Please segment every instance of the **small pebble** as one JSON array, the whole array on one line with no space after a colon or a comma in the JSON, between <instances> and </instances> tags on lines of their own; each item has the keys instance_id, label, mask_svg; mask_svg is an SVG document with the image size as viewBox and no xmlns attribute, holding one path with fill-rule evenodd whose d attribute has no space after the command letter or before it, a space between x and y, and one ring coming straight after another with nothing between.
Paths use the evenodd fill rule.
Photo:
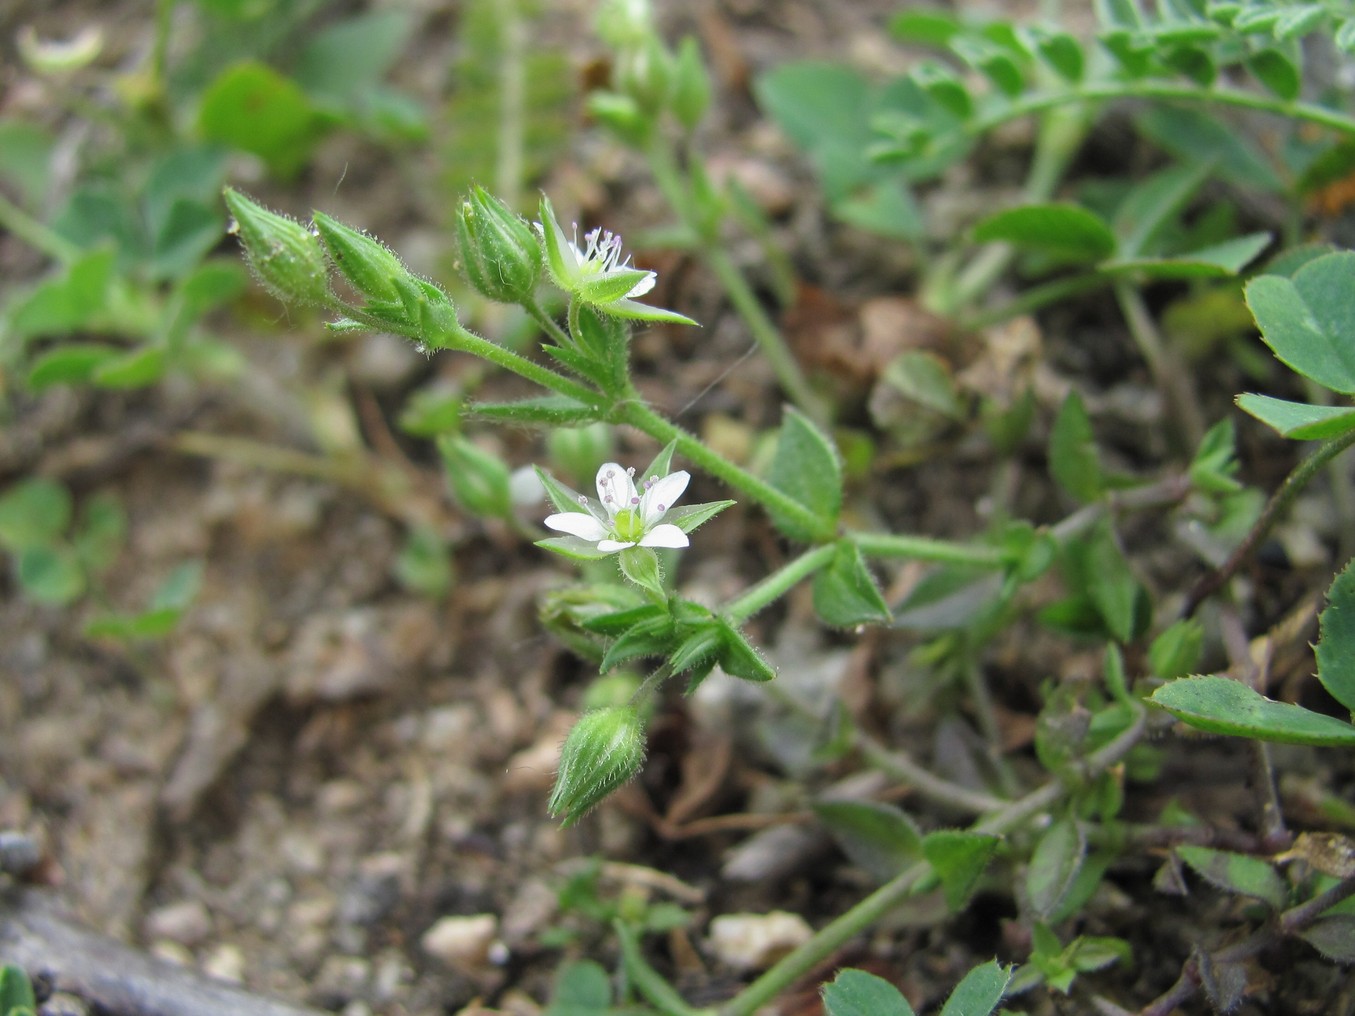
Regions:
<instances>
[{"instance_id":1,"label":"small pebble","mask_svg":"<svg viewBox=\"0 0 1355 1016\"><path fill-rule=\"evenodd\" d=\"M441 918L425 932L421 940L421 946L425 952L448 965L464 969L473 969L485 966L498 933L498 918L491 913L469 916L450 916Z\"/></svg>"},{"instance_id":2,"label":"small pebble","mask_svg":"<svg viewBox=\"0 0 1355 1016\"><path fill-rule=\"evenodd\" d=\"M189 947L199 944L207 939L212 930L211 916L202 902L194 899L185 899L156 908L146 918L146 935L153 939L165 939Z\"/></svg>"},{"instance_id":3,"label":"small pebble","mask_svg":"<svg viewBox=\"0 0 1355 1016\"><path fill-rule=\"evenodd\" d=\"M710 947L721 962L733 968L744 971L765 969L812 936L812 930L801 916L787 912L777 911L766 914L737 914L723 915L712 920L710 927Z\"/></svg>"},{"instance_id":4,"label":"small pebble","mask_svg":"<svg viewBox=\"0 0 1355 1016\"><path fill-rule=\"evenodd\" d=\"M243 983L245 970L245 957L240 948L232 943L221 943L207 956L202 965L203 972L218 980L234 983Z\"/></svg>"},{"instance_id":5,"label":"small pebble","mask_svg":"<svg viewBox=\"0 0 1355 1016\"><path fill-rule=\"evenodd\" d=\"M25 834L14 831L6 830L0 832L0 871L18 878L22 878L38 867L42 860L42 853L36 841Z\"/></svg>"}]
</instances>

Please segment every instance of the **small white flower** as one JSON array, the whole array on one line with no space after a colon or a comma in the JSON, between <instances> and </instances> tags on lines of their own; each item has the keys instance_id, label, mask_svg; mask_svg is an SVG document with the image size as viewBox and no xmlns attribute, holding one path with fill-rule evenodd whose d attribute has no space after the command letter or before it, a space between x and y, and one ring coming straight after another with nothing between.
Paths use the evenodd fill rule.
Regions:
<instances>
[{"instance_id":1,"label":"small white flower","mask_svg":"<svg viewBox=\"0 0 1355 1016\"><path fill-rule=\"evenodd\" d=\"M635 546L670 548L688 547L690 540L679 526L661 521L665 514L683 494L690 480L689 472L682 470L661 477L655 476L645 479L638 491L633 480L634 469L624 469L616 463L603 463L597 474L596 483L601 509L584 497L579 499L583 510L552 514L543 521L548 528L594 543L600 552L611 553Z\"/></svg>"},{"instance_id":2,"label":"small white flower","mask_svg":"<svg viewBox=\"0 0 1355 1016\"><path fill-rule=\"evenodd\" d=\"M628 301L648 293L655 286L655 272L638 269L631 265L629 258L622 259L623 242L618 234L596 228L587 233L581 248L577 241L577 225L572 240L566 237L555 216L548 199L543 196L540 211L542 220L536 224L543 238L548 269L557 285L590 304L629 306Z\"/></svg>"}]
</instances>

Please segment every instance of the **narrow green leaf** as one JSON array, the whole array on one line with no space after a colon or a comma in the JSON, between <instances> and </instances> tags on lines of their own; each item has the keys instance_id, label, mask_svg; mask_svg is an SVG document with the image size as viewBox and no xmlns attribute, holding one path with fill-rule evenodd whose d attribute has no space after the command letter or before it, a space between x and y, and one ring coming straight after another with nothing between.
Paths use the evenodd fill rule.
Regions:
<instances>
[{"instance_id":1,"label":"narrow green leaf","mask_svg":"<svg viewBox=\"0 0 1355 1016\"><path fill-rule=\"evenodd\" d=\"M1163 227L1178 215L1210 175L1213 167L1210 162L1198 162L1193 164L1172 167L1149 176L1130 190L1116 211L1113 226L1121 238L1117 260L1128 260L1141 257L1148 252L1149 245Z\"/></svg>"},{"instance_id":2,"label":"narrow green leaf","mask_svg":"<svg viewBox=\"0 0 1355 1016\"><path fill-rule=\"evenodd\" d=\"M622 920L613 920L613 929L621 946L623 967L631 983L643 997L661 1012L670 1016L686 1016L693 1011L685 1002L675 988L650 966L644 956L636 932Z\"/></svg>"},{"instance_id":3,"label":"narrow green leaf","mask_svg":"<svg viewBox=\"0 0 1355 1016\"><path fill-rule=\"evenodd\" d=\"M612 988L609 974L601 965L589 960L578 960L561 965L555 976L550 1001L543 1016L599 1016L610 1011L612 1000Z\"/></svg>"},{"instance_id":4,"label":"narrow green leaf","mask_svg":"<svg viewBox=\"0 0 1355 1016\"><path fill-rule=\"evenodd\" d=\"M1332 717L1311 711L1297 705L1274 701L1235 680L1216 675L1181 678L1153 692L1151 700L1187 724L1211 733L1255 738L1263 741L1321 746L1355 746L1355 726Z\"/></svg>"},{"instance_id":5,"label":"narrow green leaf","mask_svg":"<svg viewBox=\"0 0 1355 1016\"><path fill-rule=\"evenodd\" d=\"M915 1012L898 989L888 982L877 976L858 969L849 968L840 971L832 982L822 988L823 1005L827 1016L915 1016Z\"/></svg>"},{"instance_id":6,"label":"narrow green leaf","mask_svg":"<svg viewBox=\"0 0 1355 1016\"><path fill-rule=\"evenodd\" d=\"M574 536L564 536L547 538L535 542L535 546L548 550L575 561L584 562L601 560L611 555L607 552L599 551L595 544Z\"/></svg>"},{"instance_id":7,"label":"narrow green leaf","mask_svg":"<svg viewBox=\"0 0 1355 1016\"><path fill-rule=\"evenodd\" d=\"M579 493L553 477L550 473L538 467L534 467L534 471L542 484L548 499L554 508L560 512L576 512L588 514L587 509L583 505L583 496Z\"/></svg>"},{"instance_id":8,"label":"narrow green leaf","mask_svg":"<svg viewBox=\"0 0 1355 1016\"><path fill-rule=\"evenodd\" d=\"M1272 235L1266 231L1232 239L1192 251L1158 257L1119 258L1099 266L1100 271L1112 275L1130 274L1159 280L1224 278L1237 275L1271 243Z\"/></svg>"},{"instance_id":9,"label":"narrow green leaf","mask_svg":"<svg viewBox=\"0 0 1355 1016\"><path fill-rule=\"evenodd\" d=\"M1005 995L1013 977L1014 967L1003 967L994 959L988 963L972 968L954 989L941 1010L939 1016L987 1016L996 1010Z\"/></svg>"},{"instance_id":10,"label":"narrow green leaf","mask_svg":"<svg viewBox=\"0 0 1355 1016\"><path fill-rule=\"evenodd\" d=\"M579 426L594 422L601 417L598 409L562 395L551 395L508 402L473 402L465 406L464 410L467 415L507 424L559 427ZM454 421L457 414L452 412L449 417Z\"/></svg>"},{"instance_id":11,"label":"narrow green leaf","mask_svg":"<svg viewBox=\"0 0 1355 1016\"><path fill-rule=\"evenodd\" d=\"M1049 459L1050 471L1057 483L1077 501L1084 503L1095 501L1104 491L1104 481L1090 419L1080 396L1071 391L1065 399L1053 424L1050 437Z\"/></svg>"},{"instance_id":12,"label":"narrow green leaf","mask_svg":"<svg viewBox=\"0 0 1355 1016\"><path fill-rule=\"evenodd\" d=\"M1325 406L1293 402L1262 395L1247 393L1237 396L1235 401L1240 408L1286 437L1297 440L1327 440L1355 430L1355 406Z\"/></svg>"},{"instance_id":13,"label":"narrow green leaf","mask_svg":"<svg viewBox=\"0 0 1355 1016\"><path fill-rule=\"evenodd\" d=\"M1266 274L1250 280L1244 292L1265 341L1280 360L1295 371L1331 389L1346 394L1355 394L1355 323L1355 251L1341 251L1309 261L1289 278Z\"/></svg>"},{"instance_id":14,"label":"narrow green leaf","mask_svg":"<svg viewBox=\"0 0 1355 1016\"><path fill-rule=\"evenodd\" d=\"M772 680L776 675L775 670L739 629L721 619L724 641L719 657L719 665L730 676L759 683Z\"/></svg>"},{"instance_id":15,"label":"narrow green leaf","mask_svg":"<svg viewBox=\"0 0 1355 1016\"><path fill-rule=\"evenodd\" d=\"M1348 710L1355 714L1355 561L1348 563L1332 584L1327 594L1327 605L1320 615L1320 638L1316 648L1318 678L1330 694Z\"/></svg>"},{"instance_id":16,"label":"narrow green leaf","mask_svg":"<svg viewBox=\"0 0 1355 1016\"><path fill-rule=\"evenodd\" d=\"M1168 682L1196 671L1203 643L1204 632L1202 624L1194 619L1182 619L1175 622L1154 639L1149 648L1148 661L1150 672L1155 676Z\"/></svg>"},{"instance_id":17,"label":"narrow green leaf","mask_svg":"<svg viewBox=\"0 0 1355 1016\"><path fill-rule=\"evenodd\" d=\"M1086 838L1078 825L1072 818L1063 818L1053 823L1042 835L1036 846L1027 871L1026 886L1032 909L1038 918L1047 918L1057 910L1076 879L1086 855Z\"/></svg>"},{"instance_id":18,"label":"narrow green leaf","mask_svg":"<svg viewBox=\"0 0 1355 1016\"><path fill-rule=\"evenodd\" d=\"M842 466L836 447L806 415L787 406L768 479L772 485L817 515L823 524L813 529L771 511L774 522L789 537L807 542L820 538L823 530L834 526L842 504Z\"/></svg>"},{"instance_id":19,"label":"narrow green leaf","mask_svg":"<svg viewBox=\"0 0 1355 1016\"><path fill-rule=\"evenodd\" d=\"M1298 933L1300 937L1329 960L1348 966L1355 963L1355 914L1342 913L1328 915L1318 919Z\"/></svg>"},{"instance_id":20,"label":"narrow green leaf","mask_svg":"<svg viewBox=\"0 0 1355 1016\"><path fill-rule=\"evenodd\" d=\"M110 389L129 389L145 387L155 383L164 376L166 369L166 351L163 347L147 345L107 359L93 369L90 380L98 387Z\"/></svg>"},{"instance_id":21,"label":"narrow green leaf","mask_svg":"<svg viewBox=\"0 0 1355 1016\"><path fill-rule=\"evenodd\" d=\"M957 830L939 830L924 836L922 846L923 854L940 880L948 908L952 911L960 910L976 886L988 863L997 850L1002 839L995 835Z\"/></svg>"},{"instance_id":22,"label":"narrow green leaf","mask_svg":"<svg viewBox=\"0 0 1355 1016\"><path fill-rule=\"evenodd\" d=\"M718 624L713 621L698 626L684 634L681 640L668 656L668 664L674 674L678 674L709 661L713 661L724 644L723 632Z\"/></svg>"},{"instance_id":23,"label":"narrow green leaf","mask_svg":"<svg viewBox=\"0 0 1355 1016\"><path fill-rule=\"evenodd\" d=\"M666 616L637 624L615 641L608 649L600 665L600 672L604 673L619 665L636 659L669 655L672 643L673 629L671 618Z\"/></svg>"},{"instance_id":24,"label":"narrow green leaf","mask_svg":"<svg viewBox=\"0 0 1355 1016\"><path fill-rule=\"evenodd\" d=\"M1257 857L1193 845L1181 845L1176 848L1177 855L1211 884L1225 891L1262 900L1275 910L1281 909L1288 903L1289 891L1271 862Z\"/></svg>"},{"instance_id":25,"label":"narrow green leaf","mask_svg":"<svg viewBox=\"0 0 1355 1016\"><path fill-rule=\"evenodd\" d=\"M1116 237L1109 225L1096 214L1079 205L1068 203L1043 203L1026 205L998 212L983 219L973 228L973 238L980 243L1004 241L1023 248L1036 250L1063 260L1081 262L1096 262L1109 257L1116 249Z\"/></svg>"},{"instance_id":26,"label":"narrow green leaf","mask_svg":"<svg viewBox=\"0 0 1355 1016\"><path fill-rule=\"evenodd\" d=\"M672 459L676 449L677 442L675 439L665 446L639 475L641 481L654 476L661 477L669 475L672 471ZM673 520L665 515L665 522Z\"/></svg>"},{"instance_id":27,"label":"narrow green leaf","mask_svg":"<svg viewBox=\"0 0 1355 1016\"><path fill-rule=\"evenodd\" d=\"M950 47L955 54L990 80L1007 98L1020 95L1025 86L1025 76L1020 65L1010 52L980 37L959 36L951 41Z\"/></svg>"},{"instance_id":28,"label":"narrow green leaf","mask_svg":"<svg viewBox=\"0 0 1355 1016\"><path fill-rule=\"evenodd\" d=\"M877 583L858 547L851 540L840 540L830 564L815 575L812 587L812 594L815 611L825 623L839 627L852 627L863 624L882 624L890 621L890 612Z\"/></svg>"},{"instance_id":29,"label":"narrow green leaf","mask_svg":"<svg viewBox=\"0 0 1355 1016\"><path fill-rule=\"evenodd\" d=\"M922 858L922 837L917 827L905 813L891 805L873 802L834 800L820 800L813 805L813 809L838 844L851 860L882 884L897 875L907 866Z\"/></svg>"},{"instance_id":30,"label":"narrow green leaf","mask_svg":"<svg viewBox=\"0 0 1355 1016\"><path fill-rule=\"evenodd\" d=\"M677 525L685 533L690 533L716 515L737 503L733 500L719 501L686 506L679 506L668 510L663 517L663 522Z\"/></svg>"},{"instance_id":31,"label":"narrow green leaf","mask_svg":"<svg viewBox=\"0 0 1355 1016\"><path fill-rule=\"evenodd\" d=\"M98 367L119 355L119 350L114 346L84 343L71 343L61 345L42 354L33 362L26 379L29 388L38 391L57 384L80 384L88 382Z\"/></svg>"},{"instance_id":32,"label":"narrow green leaf","mask_svg":"<svg viewBox=\"0 0 1355 1016\"><path fill-rule=\"evenodd\" d=\"M1321 26L1327 16L1325 6L1316 2L1287 7L1275 24L1273 31L1277 40L1283 41L1299 38L1312 32Z\"/></svg>"},{"instance_id":33,"label":"narrow green leaf","mask_svg":"<svg viewBox=\"0 0 1355 1016\"><path fill-rule=\"evenodd\" d=\"M611 637L618 637L641 622L648 622L668 616L668 611L663 607L656 604L644 604L639 606L589 617L580 622L582 627L589 631ZM627 593L639 595L637 591L627 590Z\"/></svg>"}]
</instances>

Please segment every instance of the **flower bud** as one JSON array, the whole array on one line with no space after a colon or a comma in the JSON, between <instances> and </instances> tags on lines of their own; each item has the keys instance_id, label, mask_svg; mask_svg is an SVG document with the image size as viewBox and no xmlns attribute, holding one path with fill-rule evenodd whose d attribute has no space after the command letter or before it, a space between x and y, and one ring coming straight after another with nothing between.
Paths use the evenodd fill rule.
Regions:
<instances>
[{"instance_id":1,"label":"flower bud","mask_svg":"<svg viewBox=\"0 0 1355 1016\"><path fill-rule=\"evenodd\" d=\"M678 120L688 131L695 129L709 106L712 92L711 82L695 38L687 35L681 42L675 64L671 109Z\"/></svg>"},{"instance_id":2,"label":"flower bud","mask_svg":"<svg viewBox=\"0 0 1355 1016\"><path fill-rule=\"evenodd\" d=\"M364 296L385 302L397 302L401 298L393 279L408 275L408 271L398 257L382 243L318 211L313 214L313 220L325 249L337 270Z\"/></svg>"},{"instance_id":3,"label":"flower bud","mask_svg":"<svg viewBox=\"0 0 1355 1016\"><path fill-rule=\"evenodd\" d=\"M520 303L531 295L540 277L543 259L539 240L527 223L504 203L480 187L475 185L456 219L456 226L465 276L476 291L496 302Z\"/></svg>"},{"instance_id":4,"label":"flower bud","mask_svg":"<svg viewBox=\"0 0 1355 1016\"><path fill-rule=\"evenodd\" d=\"M620 92L633 98L641 110L650 115L659 112L666 106L674 78L674 59L656 34L648 34L645 38L623 49L618 55L614 77L615 85Z\"/></svg>"},{"instance_id":5,"label":"flower bud","mask_svg":"<svg viewBox=\"0 0 1355 1016\"><path fill-rule=\"evenodd\" d=\"M564 825L574 824L593 807L638 773L643 764L646 752L644 727L636 708L627 705L602 708L586 712L571 730L563 746L557 780L548 805L551 816L563 816Z\"/></svg>"},{"instance_id":6,"label":"flower bud","mask_svg":"<svg viewBox=\"0 0 1355 1016\"><path fill-rule=\"evenodd\" d=\"M320 242L306 227L291 219L269 211L234 189L225 188L224 198L235 220L231 231L239 236L248 262L260 281L277 297L287 302L324 303L329 297L328 265Z\"/></svg>"},{"instance_id":7,"label":"flower bud","mask_svg":"<svg viewBox=\"0 0 1355 1016\"><path fill-rule=\"evenodd\" d=\"M508 518L512 511L509 469L501 459L460 435L446 435L439 439L438 447L444 461L450 487L458 502L469 511L480 517Z\"/></svg>"}]
</instances>

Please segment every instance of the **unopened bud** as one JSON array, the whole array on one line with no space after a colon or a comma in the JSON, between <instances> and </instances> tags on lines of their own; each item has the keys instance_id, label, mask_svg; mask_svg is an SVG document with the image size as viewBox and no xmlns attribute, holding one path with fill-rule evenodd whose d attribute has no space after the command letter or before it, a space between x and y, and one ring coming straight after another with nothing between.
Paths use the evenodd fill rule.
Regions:
<instances>
[{"instance_id":1,"label":"unopened bud","mask_svg":"<svg viewBox=\"0 0 1355 1016\"><path fill-rule=\"evenodd\" d=\"M548 805L551 816L563 816L564 825L572 825L615 790L635 776L642 767L646 752L644 726L636 709L630 705L601 708L585 713L571 730L563 746L557 780Z\"/></svg>"},{"instance_id":2,"label":"unopened bud","mask_svg":"<svg viewBox=\"0 0 1355 1016\"><path fill-rule=\"evenodd\" d=\"M618 56L614 81L619 91L633 98L641 110L651 115L662 110L667 103L674 78L674 59L656 34L651 33L634 45L624 48Z\"/></svg>"},{"instance_id":3,"label":"unopened bud","mask_svg":"<svg viewBox=\"0 0 1355 1016\"><path fill-rule=\"evenodd\" d=\"M460 435L446 435L438 440L438 447L443 459L452 493L464 508L481 517L506 518L511 515L512 507L509 469L501 459Z\"/></svg>"},{"instance_id":4,"label":"unopened bud","mask_svg":"<svg viewBox=\"0 0 1355 1016\"><path fill-rule=\"evenodd\" d=\"M494 301L505 303L519 303L530 297L541 275L543 259L539 240L528 224L505 204L479 186L475 186L462 205L456 224L464 271L469 282L479 293Z\"/></svg>"},{"instance_id":5,"label":"unopened bud","mask_svg":"<svg viewBox=\"0 0 1355 1016\"><path fill-rule=\"evenodd\" d=\"M394 279L408 275L408 271L398 257L382 243L318 211L312 217L325 249L337 270L361 293L367 297L385 302L397 302L400 298Z\"/></svg>"},{"instance_id":6,"label":"unopened bud","mask_svg":"<svg viewBox=\"0 0 1355 1016\"><path fill-rule=\"evenodd\" d=\"M675 64L671 103L672 112L680 123L689 131L695 129L710 104L712 88L709 76L702 59L699 46L695 37L687 36L681 42Z\"/></svg>"},{"instance_id":7,"label":"unopened bud","mask_svg":"<svg viewBox=\"0 0 1355 1016\"><path fill-rule=\"evenodd\" d=\"M276 296L287 302L322 303L329 298L329 276L328 265L319 240L304 226L294 220L267 210L233 188L225 188L224 198L235 220L233 231L239 236L248 262L261 282Z\"/></svg>"}]
</instances>

